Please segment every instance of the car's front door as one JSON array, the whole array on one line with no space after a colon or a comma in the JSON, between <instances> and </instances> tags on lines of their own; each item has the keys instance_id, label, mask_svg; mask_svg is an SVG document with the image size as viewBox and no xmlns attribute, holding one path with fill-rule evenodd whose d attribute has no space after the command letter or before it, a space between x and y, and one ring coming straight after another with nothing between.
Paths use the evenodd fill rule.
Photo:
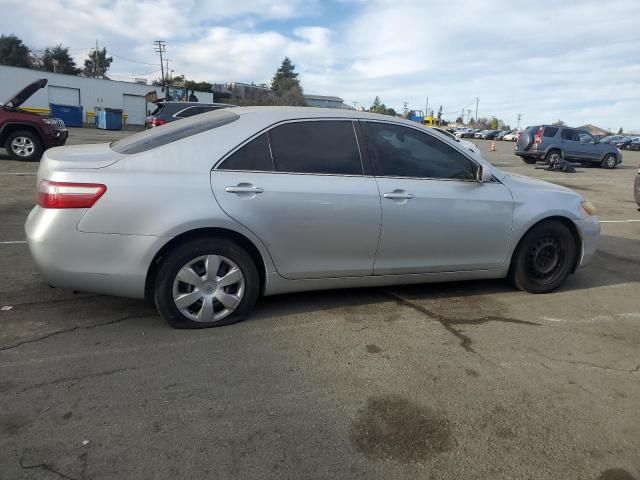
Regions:
<instances>
[{"instance_id":1,"label":"car's front door","mask_svg":"<svg viewBox=\"0 0 640 480\"><path fill-rule=\"evenodd\" d=\"M579 129L578 136L580 140L580 154L583 159L591 160L595 161L600 160L601 154L603 151L603 146L597 143L596 139L592 135L585 131Z\"/></svg>"},{"instance_id":2,"label":"car's front door","mask_svg":"<svg viewBox=\"0 0 640 480\"><path fill-rule=\"evenodd\" d=\"M219 204L228 215L252 231L266 245L281 276L291 279L358 276L371 275L380 232L381 210L378 187L370 171L364 171L352 120L318 120L286 123L275 127L239 148L212 171L211 180L215 196Z\"/></svg>"},{"instance_id":3,"label":"car's front door","mask_svg":"<svg viewBox=\"0 0 640 480\"><path fill-rule=\"evenodd\" d=\"M367 149L381 193L382 211L382 230L373 272L377 275L500 269L504 267L512 229L513 201L509 190L499 182L479 183L476 179L478 166L459 150L423 130L392 123L367 121L361 123L365 133Z\"/></svg>"},{"instance_id":4,"label":"car's front door","mask_svg":"<svg viewBox=\"0 0 640 480\"><path fill-rule=\"evenodd\" d=\"M580 142L580 138L577 130L568 128L563 128L561 133L562 145L563 150L565 159L570 160L576 160L584 158L582 151L583 147Z\"/></svg>"}]
</instances>

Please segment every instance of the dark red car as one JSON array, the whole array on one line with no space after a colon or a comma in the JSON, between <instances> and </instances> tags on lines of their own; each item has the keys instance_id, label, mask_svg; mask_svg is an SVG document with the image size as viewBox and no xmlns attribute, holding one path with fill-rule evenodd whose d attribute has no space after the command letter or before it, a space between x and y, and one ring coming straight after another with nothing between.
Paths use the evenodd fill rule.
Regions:
<instances>
[{"instance_id":1,"label":"dark red car","mask_svg":"<svg viewBox=\"0 0 640 480\"><path fill-rule=\"evenodd\" d=\"M54 117L40 115L22 110L18 108L37 91L47 85L47 79L40 79L28 85L0 106L0 147L4 147L13 159L27 161L38 161L45 150L52 147L64 145L68 136L68 132L63 121Z\"/></svg>"}]
</instances>

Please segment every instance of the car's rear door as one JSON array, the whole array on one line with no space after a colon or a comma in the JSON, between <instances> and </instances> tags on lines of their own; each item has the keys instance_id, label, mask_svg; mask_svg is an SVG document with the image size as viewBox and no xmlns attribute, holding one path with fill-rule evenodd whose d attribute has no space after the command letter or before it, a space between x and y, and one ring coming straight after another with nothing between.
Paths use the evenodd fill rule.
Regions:
<instances>
[{"instance_id":1,"label":"car's rear door","mask_svg":"<svg viewBox=\"0 0 640 480\"><path fill-rule=\"evenodd\" d=\"M212 171L211 180L215 197L225 212L259 237L268 249L279 273L285 278L296 279L371 275L380 232L381 214L379 191L371 172L363 167L352 120L339 119L294 121L279 125L256 137L233 152Z\"/></svg>"},{"instance_id":2,"label":"car's rear door","mask_svg":"<svg viewBox=\"0 0 640 480\"><path fill-rule=\"evenodd\" d=\"M361 121L365 133L367 150L382 197L382 228L379 248L375 259L374 273L379 275L502 269L505 261L512 228L513 200L509 190L499 182L483 183L476 182L477 164L447 143L422 129L386 122Z\"/></svg>"}]
</instances>

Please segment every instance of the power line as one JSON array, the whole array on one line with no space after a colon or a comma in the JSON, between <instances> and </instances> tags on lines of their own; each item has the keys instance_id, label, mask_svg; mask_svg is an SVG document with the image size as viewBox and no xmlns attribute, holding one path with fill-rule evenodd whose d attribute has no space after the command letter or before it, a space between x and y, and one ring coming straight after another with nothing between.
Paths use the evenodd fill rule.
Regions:
<instances>
[{"instance_id":1,"label":"power line","mask_svg":"<svg viewBox=\"0 0 640 480\"><path fill-rule=\"evenodd\" d=\"M157 63L152 63L144 62L127 58L119 55L110 50L108 50L109 55L116 57L129 62L136 63L153 66L157 66Z\"/></svg>"}]
</instances>

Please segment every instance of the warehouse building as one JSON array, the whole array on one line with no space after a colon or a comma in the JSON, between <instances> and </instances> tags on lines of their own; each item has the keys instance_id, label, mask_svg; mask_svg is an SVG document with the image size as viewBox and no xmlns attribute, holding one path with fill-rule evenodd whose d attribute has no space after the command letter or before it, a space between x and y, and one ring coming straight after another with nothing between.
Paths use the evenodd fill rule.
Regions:
<instances>
[{"instance_id":1,"label":"warehouse building","mask_svg":"<svg viewBox=\"0 0 640 480\"><path fill-rule=\"evenodd\" d=\"M75 106L81 106L83 111L83 118L85 123L93 123L95 119L95 113L97 109L105 108L122 109L124 117L128 125L144 125L146 114L156 106L146 103L145 95L153 91L157 93L158 98L163 98L164 94L159 87L137 83L89 78L0 65L0 103L5 101L28 84L44 77L48 80L47 86L34 94L22 107L46 114L52 104ZM213 94L205 92L194 92L199 102L213 102Z\"/></svg>"}]
</instances>

